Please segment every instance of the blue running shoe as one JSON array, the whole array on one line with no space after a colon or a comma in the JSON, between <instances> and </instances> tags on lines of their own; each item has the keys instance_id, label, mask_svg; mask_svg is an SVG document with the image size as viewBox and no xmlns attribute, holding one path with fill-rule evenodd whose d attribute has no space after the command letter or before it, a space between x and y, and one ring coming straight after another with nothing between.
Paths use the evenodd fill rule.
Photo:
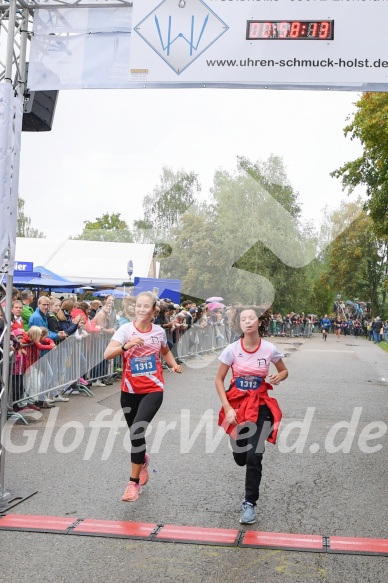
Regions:
<instances>
[{"instance_id":1,"label":"blue running shoe","mask_svg":"<svg viewBox=\"0 0 388 583\"><path fill-rule=\"evenodd\" d=\"M246 501L243 501L242 506L242 511L240 519L240 523L243 524L252 524L256 522L256 518L253 504L250 503Z\"/></svg>"}]
</instances>

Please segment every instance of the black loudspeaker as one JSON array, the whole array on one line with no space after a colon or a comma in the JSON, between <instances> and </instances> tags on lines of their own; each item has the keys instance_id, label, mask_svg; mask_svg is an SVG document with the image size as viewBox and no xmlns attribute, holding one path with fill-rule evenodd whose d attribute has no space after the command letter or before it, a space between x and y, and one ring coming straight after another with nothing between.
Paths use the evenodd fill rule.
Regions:
<instances>
[{"instance_id":1,"label":"black loudspeaker","mask_svg":"<svg viewBox=\"0 0 388 583\"><path fill-rule=\"evenodd\" d=\"M52 127L57 99L58 91L54 90L48 90L46 91L32 91L26 94L23 111L22 131L31 131L35 132L42 131L50 131Z\"/></svg>"}]
</instances>

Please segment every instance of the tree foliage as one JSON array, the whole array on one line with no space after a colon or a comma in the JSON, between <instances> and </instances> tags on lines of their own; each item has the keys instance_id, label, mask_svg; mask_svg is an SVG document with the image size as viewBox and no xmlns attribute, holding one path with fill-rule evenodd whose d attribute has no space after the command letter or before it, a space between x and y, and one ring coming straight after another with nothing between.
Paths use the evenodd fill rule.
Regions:
<instances>
[{"instance_id":1,"label":"tree foliage","mask_svg":"<svg viewBox=\"0 0 388 583\"><path fill-rule=\"evenodd\" d=\"M299 249L303 246L303 239L312 234L305 231L306 227L299 223L301 208L298 202L298 194L293 188L286 174L283 162L280 157L271 155L267 160L253 163L245 158L238 158L238 169L237 180L243 187L241 191L233 185L229 197L229 202L225 200L222 212L231 221L240 214L244 235L247 236L246 226L250 229L249 240L257 241L247 248L246 252L233 265L243 272L253 273L265 278L271 283L275 291L273 311L306 310L311 292L311 286L306 274L309 269L291 267L283 262L277 255L268 248L266 241L277 241L277 246ZM291 215L295 229L291 234L286 228L284 221L284 209ZM264 290L251 290L251 299L259 303ZM266 210L267 204L272 198L279 203L279 207L271 205L270 210ZM256 288L255 280L250 278L251 284ZM238 294L237 288L234 293ZM245 301L250 300L248 296Z\"/></svg>"},{"instance_id":2,"label":"tree foliage","mask_svg":"<svg viewBox=\"0 0 388 583\"><path fill-rule=\"evenodd\" d=\"M120 218L121 213L108 213L108 212L92 221L84 221L84 228L81 234L73 238L75 239L92 241L115 242L133 243L133 236L126 221Z\"/></svg>"},{"instance_id":3,"label":"tree foliage","mask_svg":"<svg viewBox=\"0 0 388 583\"><path fill-rule=\"evenodd\" d=\"M381 236L388 236L388 93L369 93L363 93L361 98L356 104L358 109L350 123L344 129L345 136L350 135L350 139L359 139L363 147L363 154L355 160L348 162L331 174L333 176L342 178L343 188L348 188L350 192L357 186L361 185L365 186L368 197L365 208L370 213L376 232Z\"/></svg>"},{"instance_id":4,"label":"tree foliage","mask_svg":"<svg viewBox=\"0 0 388 583\"><path fill-rule=\"evenodd\" d=\"M160 177L160 184L154 189L153 193L145 197L143 203L144 221L148 224L164 233L168 233L171 228L177 225L180 217L196 200L196 195L201 189L197 176L193 171L187 172L180 170L176 172L167 167L163 167L162 174Z\"/></svg>"},{"instance_id":5,"label":"tree foliage","mask_svg":"<svg viewBox=\"0 0 388 583\"><path fill-rule=\"evenodd\" d=\"M300 213L298 196L287 179L282 160L272 155L267 161L253 163L244 158L239 158L235 172L216 171L210 200L207 204L199 205L182 216L177 227L172 232L172 256L161 263L163 275L182 278L182 291L203 298L213 295L221 295L228 302L259 303L271 303L273 291L275 287L275 309L288 309L292 306L300 305L301 309L306 307L312 286L306 279L304 271L288 267L261 241L263 234L274 229L275 236L282 246L291 245L282 231L282 212L287 209L297 227ZM273 198L280 204L271 208L271 217L265 211L269 198Z\"/></svg>"},{"instance_id":6,"label":"tree foliage","mask_svg":"<svg viewBox=\"0 0 388 583\"><path fill-rule=\"evenodd\" d=\"M224 296L226 303L241 303L273 304L273 311L285 314L291 311L320 314L329 313L335 296L341 291L343 299L359 298L372 304L374 312L383 316L388 284L387 240L376 235L372 218L364 213L354 220L361 203L341 203L339 210L332 212L326 211L320 249L313 228L302 222L299 196L288 179L282 159L271 155L267 160L253 162L246 158L238 158L236 167L233 171L220 170L215 173L212 188L206 202L200 202L198 195L200 188L197 176L194 172L174 171L164 167L161 177L161 181L145 199L143 205L144 217L134 222L132 232L119 213L107 213L93 221L85 221L85 227L78 239L106 241L120 241L155 244L155 253L161 264L161 276L182 280L182 293L202 300L214 295ZM279 249L287 249L291 258L303 254L310 245L314 259L307 262L288 263ZM292 229L284 223L287 219Z\"/></svg>"},{"instance_id":7,"label":"tree foliage","mask_svg":"<svg viewBox=\"0 0 388 583\"><path fill-rule=\"evenodd\" d=\"M44 233L36 229L31 226L31 220L25 213L24 209L25 205L25 201L19 197L18 202L17 232L17 237L36 238L43 238L45 237Z\"/></svg>"},{"instance_id":8,"label":"tree foliage","mask_svg":"<svg viewBox=\"0 0 388 583\"><path fill-rule=\"evenodd\" d=\"M222 267L217 260L217 248L214 236L214 219L211 208L207 203L191 205L189 210L182 216L178 227L173 229L171 242L172 250L170 257L162 260L161 265L163 277L182 279L182 291L186 294L203 300L212 295L214 283L217 279Z\"/></svg>"},{"instance_id":9,"label":"tree foliage","mask_svg":"<svg viewBox=\"0 0 388 583\"><path fill-rule=\"evenodd\" d=\"M171 256L172 249L170 242L172 230L177 227L182 216L196 201L196 195L201 189L197 176L193 171L187 172L181 169L175 172L167 167L163 167L159 185L154 188L152 194L146 196L143 201L143 218L134 222L133 236L136 243L155 243L155 256L161 259Z\"/></svg>"},{"instance_id":10,"label":"tree foliage","mask_svg":"<svg viewBox=\"0 0 388 583\"><path fill-rule=\"evenodd\" d=\"M370 302L372 315L377 315L383 313L386 293L385 286L388 269L388 237L384 239L377 237L372 218L364 211L359 217L348 225L345 231L334 240L329 249L329 266L334 288L348 299L353 300L357 297L362 301ZM347 218L353 214L356 203L345 203L339 210L332 212L331 219L334 230L339 225L348 223Z\"/></svg>"}]
</instances>

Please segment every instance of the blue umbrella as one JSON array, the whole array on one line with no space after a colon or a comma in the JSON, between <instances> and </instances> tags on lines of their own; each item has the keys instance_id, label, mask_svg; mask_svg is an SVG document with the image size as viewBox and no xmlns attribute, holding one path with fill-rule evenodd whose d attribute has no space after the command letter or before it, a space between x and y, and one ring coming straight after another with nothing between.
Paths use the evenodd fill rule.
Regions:
<instances>
[{"instance_id":1,"label":"blue umbrella","mask_svg":"<svg viewBox=\"0 0 388 583\"><path fill-rule=\"evenodd\" d=\"M119 299L129 296L129 294L121 290L117 290L113 289L114 290L103 290L92 293L94 297L105 297L111 294L114 298Z\"/></svg>"}]
</instances>

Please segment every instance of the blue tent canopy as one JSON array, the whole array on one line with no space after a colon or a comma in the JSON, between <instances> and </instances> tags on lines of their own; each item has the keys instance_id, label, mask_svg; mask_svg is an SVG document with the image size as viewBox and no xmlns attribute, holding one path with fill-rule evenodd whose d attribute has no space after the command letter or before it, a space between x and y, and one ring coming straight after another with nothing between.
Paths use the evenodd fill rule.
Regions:
<instances>
[{"instance_id":1,"label":"blue tent canopy","mask_svg":"<svg viewBox=\"0 0 388 583\"><path fill-rule=\"evenodd\" d=\"M27 271L25 272L15 272L13 278L14 284L17 285L22 285L28 283L31 279L40 277L40 273L38 272Z\"/></svg>"},{"instance_id":2,"label":"blue tent canopy","mask_svg":"<svg viewBox=\"0 0 388 583\"><path fill-rule=\"evenodd\" d=\"M180 304L181 280L154 278L134 277L134 284L135 287L134 292L136 295L144 291L150 291L156 293L157 297L163 298L167 297L174 303Z\"/></svg>"},{"instance_id":3,"label":"blue tent canopy","mask_svg":"<svg viewBox=\"0 0 388 583\"><path fill-rule=\"evenodd\" d=\"M83 293L83 289L79 290L79 284L70 281L41 266L34 266L34 272L15 273L13 281L15 285L23 285L35 287L49 288L55 291L69 291L69 288L76 290L77 288L77 293Z\"/></svg>"},{"instance_id":4,"label":"blue tent canopy","mask_svg":"<svg viewBox=\"0 0 388 583\"><path fill-rule=\"evenodd\" d=\"M79 287L79 285L53 272L42 266L36 266L35 269L36 271L40 272L41 276L44 276L45 280L50 280L52 285L56 284L62 287Z\"/></svg>"}]
</instances>

